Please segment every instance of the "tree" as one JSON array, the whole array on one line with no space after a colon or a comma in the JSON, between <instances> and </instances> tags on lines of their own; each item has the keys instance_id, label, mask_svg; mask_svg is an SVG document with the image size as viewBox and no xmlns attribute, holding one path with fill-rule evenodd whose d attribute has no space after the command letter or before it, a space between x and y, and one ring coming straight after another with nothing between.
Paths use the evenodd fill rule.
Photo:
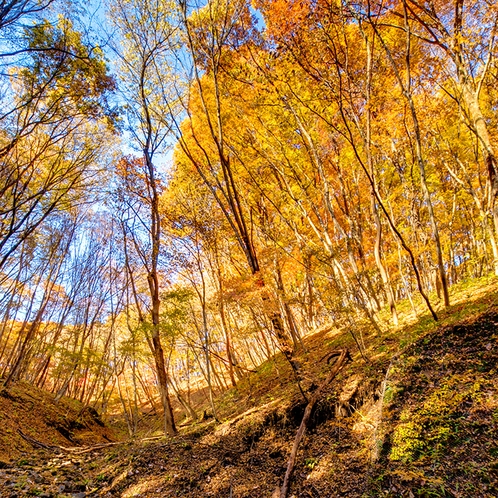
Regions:
<instances>
[{"instance_id":1,"label":"tree","mask_svg":"<svg viewBox=\"0 0 498 498\"><path fill-rule=\"evenodd\" d=\"M449 74L449 84L447 90L451 97L463 107L465 111L463 115L470 129L475 136L482 155L482 160L488 174L488 209L494 225L494 235L491 239L493 250L495 272L498 276L498 252L495 238L498 233L498 162L491 138L482 104L482 90L490 76L496 54L496 39L498 27L498 6L486 3L461 0L436 5L432 7L409 0L403 0L405 22L404 29L409 37L417 37L427 44L438 48L438 55L443 59L442 63ZM479 26L479 35L474 42L474 26ZM444 58L454 66L449 68Z\"/></svg>"},{"instance_id":2,"label":"tree","mask_svg":"<svg viewBox=\"0 0 498 498\"><path fill-rule=\"evenodd\" d=\"M11 84L15 106L0 118L0 170L0 270L26 239L54 212L82 201L89 187L89 181L94 180L97 173L96 158L102 155L110 122L115 118L107 102L108 94L114 90L114 80L108 75L102 52L97 49L92 50L86 45L67 19L60 18L56 26L46 21L28 30L27 35L31 51L29 65L20 70ZM93 138L96 133L103 139L97 147Z\"/></svg>"},{"instance_id":3,"label":"tree","mask_svg":"<svg viewBox=\"0 0 498 498\"><path fill-rule=\"evenodd\" d=\"M176 432L169 394L167 372L160 331L160 292L159 261L161 241L161 230L159 206L160 182L156 179L154 167L143 159L129 158L122 158L117 167L117 175L119 179L116 208L121 211L120 215L126 268L132 289L141 327L149 326L148 343L154 358L160 396L164 412L164 432L173 436ZM140 301L137 288L140 276L144 276L148 290L149 300L144 303ZM142 308L145 304L151 321L146 321L146 315Z\"/></svg>"},{"instance_id":4,"label":"tree","mask_svg":"<svg viewBox=\"0 0 498 498\"><path fill-rule=\"evenodd\" d=\"M235 48L241 48L246 43L250 43L251 34L251 17L246 2L224 2L212 1L203 7L191 12L186 2L180 1L182 21L193 72L193 78L188 96L189 102L184 106L188 116L179 130L179 146L211 192L227 220L245 256L251 272L256 277L256 285L262 290L262 298L266 305L266 309L282 351L292 368L299 383L300 377L300 368L293 356L293 352L285 332L282 317L275 302L271 300L270 295L265 289L265 284L241 198L234 171L233 160L226 143L224 117L224 100L222 96L221 77L226 61ZM195 99L199 110L199 115L193 116L191 102ZM207 133L208 140L205 146L203 138L204 129Z\"/></svg>"},{"instance_id":5,"label":"tree","mask_svg":"<svg viewBox=\"0 0 498 498\"><path fill-rule=\"evenodd\" d=\"M125 230L125 237L131 236L147 275L150 298L150 314L152 323L151 346L154 356L164 414L165 432L174 435L176 431L168 390L168 381L162 344L160 334L160 286L158 268L161 243L161 223L159 207L159 198L161 186L157 168L154 162L156 155L164 150L167 141L170 128L163 118L164 112L170 110L172 102L160 98L168 91L164 81L158 78L157 70L160 65L164 76L168 69L168 56L170 47L175 41L175 28L170 22L171 9L169 5L145 0L139 0L131 2L117 1L112 4L113 19L121 33L123 50L120 57L123 94L128 101L127 109L128 130L143 155L141 161L123 159L122 177L129 186L140 177L139 200L147 206L149 212L140 221L145 229L145 239L140 240L132 230Z\"/></svg>"}]
</instances>

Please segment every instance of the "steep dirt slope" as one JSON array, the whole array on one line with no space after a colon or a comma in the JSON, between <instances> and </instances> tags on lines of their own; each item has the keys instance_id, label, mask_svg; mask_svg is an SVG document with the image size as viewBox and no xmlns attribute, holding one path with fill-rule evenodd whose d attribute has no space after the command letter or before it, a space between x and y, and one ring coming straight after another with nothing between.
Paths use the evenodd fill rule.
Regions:
<instances>
[{"instance_id":1,"label":"steep dirt slope","mask_svg":"<svg viewBox=\"0 0 498 498\"><path fill-rule=\"evenodd\" d=\"M0 389L0 461L5 465L28 454L34 447L28 438L32 438L46 445L53 446L59 445L67 447L76 446L84 441L87 444L107 442L112 440L112 432L106 428L96 412L90 408L83 410L81 404L76 401L65 398L56 403L53 394L35 388L24 382L19 382L11 386L8 390Z\"/></svg>"},{"instance_id":2,"label":"steep dirt slope","mask_svg":"<svg viewBox=\"0 0 498 498\"><path fill-rule=\"evenodd\" d=\"M498 496L498 309L496 308L476 318L467 320L456 325L439 329L413 344L392 367L385 395L383 432L384 436L380 459L373 472L374 482L373 490L388 489L393 495L405 489L414 489L416 495L433 496L489 497Z\"/></svg>"}]
</instances>

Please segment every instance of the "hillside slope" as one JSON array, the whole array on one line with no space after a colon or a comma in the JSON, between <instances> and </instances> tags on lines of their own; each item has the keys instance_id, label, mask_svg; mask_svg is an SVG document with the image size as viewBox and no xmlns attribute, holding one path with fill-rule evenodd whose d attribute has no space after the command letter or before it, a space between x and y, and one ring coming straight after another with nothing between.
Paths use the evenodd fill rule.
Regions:
<instances>
[{"instance_id":1,"label":"hillside slope","mask_svg":"<svg viewBox=\"0 0 498 498\"><path fill-rule=\"evenodd\" d=\"M391 368L384 397L384 419L382 424L383 442L378 463L371 471L373 480L368 487L371 492L387 490L393 495L402 495L402 490L411 489L415 495L430 496L492 497L498 494L498 307L453 326L440 328L419 340L407 349Z\"/></svg>"},{"instance_id":2,"label":"hillside slope","mask_svg":"<svg viewBox=\"0 0 498 498\"><path fill-rule=\"evenodd\" d=\"M369 374L386 365L371 363L362 376L351 366L332 384L314 414L310 432L301 446L289 496L302 497L432 496L477 497L498 497L498 353L497 342L498 306L494 309L458 325L439 328L421 338L395 359L384 373L385 384ZM243 416L209 429L205 427L168 442L147 442L128 450L114 453L101 474L107 485L99 489L102 496L125 496L245 497L249 498L270 497L282 481L295 432L305 405L297 400L285 407L276 399Z\"/></svg>"},{"instance_id":3,"label":"hillside slope","mask_svg":"<svg viewBox=\"0 0 498 498\"><path fill-rule=\"evenodd\" d=\"M494 497L498 496L498 318L497 279L462 289L452 308L442 312L439 325L425 316L397 330L380 333L364 328L367 361L360 356L349 332L325 329L307 338L300 360L307 373L303 386L308 398L331 367L324 359L330 351L346 347L352 352L352 360L324 391L312 415L310 428L299 449L289 497L370 497ZM272 496L283 480L292 443L306 405L283 359L275 358L217 400L219 424L212 419L183 427L178 437L166 439L159 437L102 448L89 448L82 453L25 448L22 459L4 465L0 472L0 496L37 495L42 496L158 496L260 498ZM73 470L66 473L64 464Z\"/></svg>"},{"instance_id":4,"label":"hillside slope","mask_svg":"<svg viewBox=\"0 0 498 498\"><path fill-rule=\"evenodd\" d=\"M82 409L82 405L78 401L62 398L59 402L55 402L53 394L35 388L24 382L19 382L11 386L8 390L0 389L0 466L6 466L10 462L28 455L33 448L32 438L44 445L53 446L73 447L82 444L95 444L108 442L113 439L112 432L106 428L96 412L90 408Z\"/></svg>"}]
</instances>

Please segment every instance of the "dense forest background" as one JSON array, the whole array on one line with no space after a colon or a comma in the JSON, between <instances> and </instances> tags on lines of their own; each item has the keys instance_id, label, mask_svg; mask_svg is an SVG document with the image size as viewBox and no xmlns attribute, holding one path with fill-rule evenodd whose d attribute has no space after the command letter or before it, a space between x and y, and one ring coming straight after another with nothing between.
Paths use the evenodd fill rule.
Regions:
<instances>
[{"instance_id":1,"label":"dense forest background","mask_svg":"<svg viewBox=\"0 0 498 498\"><path fill-rule=\"evenodd\" d=\"M175 396L192 419L196 417L190 394L198 386L207 385L213 414L216 418L215 393L233 384L280 350L291 364L297 383L304 373L294 354L305 335L328 324L347 327L362 352L362 326L380 328L377 311L387 308L393 328L398 324L397 304L408 299L414 314L418 302L437 320L435 302L450 306L448 287L461 280L498 272L498 187L496 150L498 91L497 4L490 0L293 1L273 0L214 0L197 4L179 0L114 0L100 6L53 0L0 1L0 290L0 374L6 387L22 378L61 397L72 396L104 413L121 408L132 435L145 405L165 414L164 431L176 432L170 397Z\"/></svg>"}]
</instances>

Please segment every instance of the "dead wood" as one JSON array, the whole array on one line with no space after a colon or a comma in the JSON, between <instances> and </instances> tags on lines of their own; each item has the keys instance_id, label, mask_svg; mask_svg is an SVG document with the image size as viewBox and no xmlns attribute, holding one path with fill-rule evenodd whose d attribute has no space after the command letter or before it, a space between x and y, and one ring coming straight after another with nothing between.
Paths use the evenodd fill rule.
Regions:
<instances>
[{"instance_id":1,"label":"dead wood","mask_svg":"<svg viewBox=\"0 0 498 498\"><path fill-rule=\"evenodd\" d=\"M59 448L58 446L48 445L45 444L25 434L19 429L18 428L18 432L22 438L29 442L31 444L38 447L50 450L55 450Z\"/></svg>"},{"instance_id":2,"label":"dead wood","mask_svg":"<svg viewBox=\"0 0 498 498\"><path fill-rule=\"evenodd\" d=\"M297 452L301 441L304 435L314 406L319 399L327 385L331 382L341 369L351 357L347 349L334 351L327 356L327 363L333 358L338 357L333 367L327 377L313 394L307 405L300 425L298 429L290 456L283 484L279 493L277 489L273 495L275 497L286 498L288 491L292 474L294 469Z\"/></svg>"},{"instance_id":3,"label":"dead wood","mask_svg":"<svg viewBox=\"0 0 498 498\"><path fill-rule=\"evenodd\" d=\"M34 446L53 451L64 451L69 453L80 454L112 446L123 444L127 444L128 441L119 442L115 442L100 444L88 447L66 447L58 445L48 445L29 436L18 429L20 436Z\"/></svg>"}]
</instances>

